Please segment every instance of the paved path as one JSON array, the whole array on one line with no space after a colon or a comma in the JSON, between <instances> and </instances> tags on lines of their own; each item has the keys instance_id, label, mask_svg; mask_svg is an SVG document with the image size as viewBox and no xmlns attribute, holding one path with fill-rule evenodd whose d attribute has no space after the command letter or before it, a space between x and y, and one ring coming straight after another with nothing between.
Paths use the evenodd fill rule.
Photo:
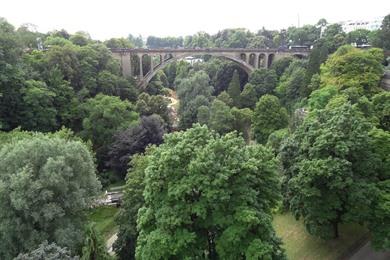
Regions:
<instances>
[{"instance_id":1,"label":"paved path","mask_svg":"<svg viewBox=\"0 0 390 260\"><path fill-rule=\"evenodd\" d=\"M116 253L113 250L112 246L115 241L116 241L117 237L117 233L116 233L108 239L106 243L106 247L108 251L108 252L110 255L114 255Z\"/></svg>"},{"instance_id":2,"label":"paved path","mask_svg":"<svg viewBox=\"0 0 390 260\"><path fill-rule=\"evenodd\" d=\"M367 242L364 246L357 251L349 260L389 260L390 258L390 251L383 252L378 252L374 251L371 247L371 243L369 242Z\"/></svg>"}]
</instances>

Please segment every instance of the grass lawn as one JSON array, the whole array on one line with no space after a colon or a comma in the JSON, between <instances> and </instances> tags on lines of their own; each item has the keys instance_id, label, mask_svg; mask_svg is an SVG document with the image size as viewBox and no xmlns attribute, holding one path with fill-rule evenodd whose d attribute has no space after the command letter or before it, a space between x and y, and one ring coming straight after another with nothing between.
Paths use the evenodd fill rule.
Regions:
<instances>
[{"instance_id":1,"label":"grass lawn","mask_svg":"<svg viewBox=\"0 0 390 260\"><path fill-rule=\"evenodd\" d=\"M340 236L338 239L327 241L309 235L306 231L302 221L296 221L294 217L289 213L284 214L278 214L274 216L273 225L278 236L282 238L288 259L311 260L336 259L345 252L357 241L367 234L367 229L357 224L349 224L341 225L339 230Z\"/></svg>"},{"instance_id":2,"label":"grass lawn","mask_svg":"<svg viewBox=\"0 0 390 260\"><path fill-rule=\"evenodd\" d=\"M97 223L96 224L96 228L100 234L102 234L105 239L107 239L113 235L117 230L117 226L115 222L114 223L114 218L117 213L119 209L113 206L104 206L100 207L94 208L89 211L88 216L89 221Z\"/></svg>"}]
</instances>

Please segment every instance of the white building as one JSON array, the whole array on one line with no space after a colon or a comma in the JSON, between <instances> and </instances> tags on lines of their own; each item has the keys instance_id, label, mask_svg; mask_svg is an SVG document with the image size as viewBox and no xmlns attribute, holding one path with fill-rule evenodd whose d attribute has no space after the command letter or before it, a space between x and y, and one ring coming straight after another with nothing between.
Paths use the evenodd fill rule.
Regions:
<instances>
[{"instance_id":1,"label":"white building","mask_svg":"<svg viewBox=\"0 0 390 260\"><path fill-rule=\"evenodd\" d=\"M380 29L381 24L384 17L380 17L372 20L352 20L344 21L339 23L342 27L345 32L348 33L355 30L360 29L364 29L372 31L375 30Z\"/></svg>"}]
</instances>

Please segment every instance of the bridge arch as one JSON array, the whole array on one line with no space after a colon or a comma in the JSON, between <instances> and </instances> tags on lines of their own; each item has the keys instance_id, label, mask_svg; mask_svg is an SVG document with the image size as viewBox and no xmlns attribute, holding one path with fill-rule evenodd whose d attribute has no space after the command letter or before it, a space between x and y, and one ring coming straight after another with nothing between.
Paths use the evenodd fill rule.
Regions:
<instances>
[{"instance_id":1,"label":"bridge arch","mask_svg":"<svg viewBox=\"0 0 390 260\"><path fill-rule=\"evenodd\" d=\"M163 69L168 65L173 62L186 57L191 56L190 52L185 54L177 55L174 56L171 54L168 55L167 59L163 59L163 62L152 68L146 73L140 83L141 88L146 88L151 79L156 75L158 71ZM226 59L236 63L241 68L249 75L255 68L251 66L246 61L241 59L242 56L238 57L231 56L229 55L204 53L206 54L196 54L199 55L209 55ZM246 53L245 56L246 58Z\"/></svg>"}]
</instances>

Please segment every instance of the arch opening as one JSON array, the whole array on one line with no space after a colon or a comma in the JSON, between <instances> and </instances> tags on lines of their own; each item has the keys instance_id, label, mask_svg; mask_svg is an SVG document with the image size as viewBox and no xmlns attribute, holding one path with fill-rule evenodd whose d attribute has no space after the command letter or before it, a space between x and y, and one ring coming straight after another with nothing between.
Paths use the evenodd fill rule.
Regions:
<instances>
[{"instance_id":1,"label":"arch opening","mask_svg":"<svg viewBox=\"0 0 390 260\"><path fill-rule=\"evenodd\" d=\"M265 68L266 66L265 67L266 63L266 55L262 53L261 53L258 58L258 68Z\"/></svg>"},{"instance_id":2,"label":"arch opening","mask_svg":"<svg viewBox=\"0 0 390 260\"><path fill-rule=\"evenodd\" d=\"M249 62L248 62L251 66L256 67L256 55L253 53L252 52L249 56Z\"/></svg>"},{"instance_id":3,"label":"arch opening","mask_svg":"<svg viewBox=\"0 0 390 260\"><path fill-rule=\"evenodd\" d=\"M153 70L148 71L143 78L143 79L140 83L140 87L145 88L146 88L148 84L157 73L158 71L163 69L168 65L174 61L190 56L192 56L190 54L186 54L180 55L173 57L170 53L168 56L164 54L164 57L167 56L167 59L164 58L162 63L155 66ZM250 72L254 70L254 67L249 66L249 65L246 61L236 57L231 56L217 55L218 54L214 55L211 54L211 56L223 58L231 61L234 62L241 68L249 75Z\"/></svg>"},{"instance_id":4,"label":"arch opening","mask_svg":"<svg viewBox=\"0 0 390 260\"><path fill-rule=\"evenodd\" d=\"M267 68L270 68L273 62L275 56L276 55L272 53L268 55L268 57Z\"/></svg>"}]
</instances>

